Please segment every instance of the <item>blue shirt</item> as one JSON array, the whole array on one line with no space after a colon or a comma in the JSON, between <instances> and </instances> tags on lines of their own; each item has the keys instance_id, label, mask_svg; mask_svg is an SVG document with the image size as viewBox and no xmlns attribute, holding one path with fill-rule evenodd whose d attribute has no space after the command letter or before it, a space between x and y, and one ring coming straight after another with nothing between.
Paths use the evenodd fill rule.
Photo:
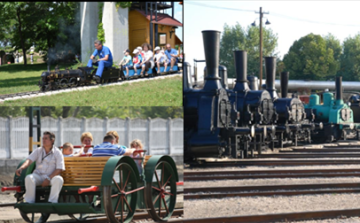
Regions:
<instances>
[{"instance_id":1,"label":"blue shirt","mask_svg":"<svg viewBox=\"0 0 360 223\"><path fill-rule=\"evenodd\" d=\"M124 56L123 61L130 60L124 65L133 65L132 60L132 58L129 54L128 56Z\"/></svg>"},{"instance_id":2,"label":"blue shirt","mask_svg":"<svg viewBox=\"0 0 360 223\"><path fill-rule=\"evenodd\" d=\"M99 50L95 49L94 53L92 54L95 58L96 55L99 56L100 60L101 59L105 57L105 55L109 55L108 60L109 62L113 63L113 59L112 54L109 48L103 45L101 50Z\"/></svg>"},{"instance_id":3,"label":"blue shirt","mask_svg":"<svg viewBox=\"0 0 360 223\"><path fill-rule=\"evenodd\" d=\"M104 142L104 143L94 146L92 156L112 156L123 155L125 152L127 147L119 145L114 145L109 142Z\"/></svg>"},{"instance_id":4,"label":"blue shirt","mask_svg":"<svg viewBox=\"0 0 360 223\"><path fill-rule=\"evenodd\" d=\"M176 50L172 48L170 51L166 50L165 49L165 54L170 61L172 57L171 54L177 55L178 54L177 50Z\"/></svg>"}]
</instances>

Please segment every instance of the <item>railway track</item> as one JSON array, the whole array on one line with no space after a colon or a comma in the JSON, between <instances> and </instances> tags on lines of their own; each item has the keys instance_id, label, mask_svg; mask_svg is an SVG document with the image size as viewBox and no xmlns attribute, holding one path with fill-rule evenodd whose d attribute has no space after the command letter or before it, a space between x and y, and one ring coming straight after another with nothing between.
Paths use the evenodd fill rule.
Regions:
<instances>
[{"instance_id":1,"label":"railway track","mask_svg":"<svg viewBox=\"0 0 360 223\"><path fill-rule=\"evenodd\" d=\"M360 177L360 169L302 169L300 170L271 170L249 171L240 171L236 170L230 171L207 171L185 172L184 175L184 181L188 182L193 181L218 180L230 180L253 179L258 179L281 178L297 178L318 177L322 178L327 177Z\"/></svg>"},{"instance_id":2,"label":"railway track","mask_svg":"<svg viewBox=\"0 0 360 223\"><path fill-rule=\"evenodd\" d=\"M190 164L190 168L195 167L197 171L184 171L184 181L189 182L190 186L184 188L184 200L191 201L193 205L211 206L213 209L208 212L221 208L213 205L219 201L210 199L222 199L221 203L226 204L227 198L240 214L242 209L246 213L261 213L261 215L251 215L202 218L204 214L197 214L197 209L192 212L195 219L173 220L169 222L262 222L290 221L337 218L341 216L351 217L360 215L360 209L326 210L322 206L314 211L305 200L319 199L319 203L324 202L320 199L328 199L328 195L349 196L345 194L360 194L360 182L354 182L351 178L360 176L360 167L342 169L340 165L360 165L360 145L349 145L344 147L332 146L322 146L322 148L305 148L281 149L276 153L263 153L255 159L241 160L214 160L209 159ZM249 211L248 203L241 205L241 202L254 200L250 204L256 205L264 199L269 199L273 202L279 203L276 209L278 213L265 214L260 208L255 211ZM286 209L279 209L280 201L288 199L293 202L298 199L300 203L308 204L303 207L304 212L296 212L285 213ZM331 180L323 178L343 178L348 177L350 182L341 179ZM246 186L241 186L241 180L247 180ZM231 171L226 167L242 167ZM263 170L252 170L254 167L262 167ZM322 166L334 165L334 167L321 168ZM321 166L313 168L299 166L314 166ZM311 198L303 197L303 195L311 196ZM214 216L214 214L206 214L206 216ZM211 170L201 169L202 168L212 168ZM313 178L304 180L308 183L301 181L306 178ZM268 169L274 166L278 169ZM300 209L290 209L294 212ZM256 185L249 185L252 181ZM292 180L289 178L302 178ZM187 215L185 211L185 217L192 217ZM279 177L281 182L276 182ZM225 181L223 183L213 181ZM227 168L222 171L222 167Z\"/></svg>"},{"instance_id":3,"label":"railway track","mask_svg":"<svg viewBox=\"0 0 360 223\"><path fill-rule=\"evenodd\" d=\"M145 78L123 81L112 83L95 85L95 84L90 85L86 86L74 87L62 89L54 90L46 92L37 91L23 92L11 94L8 94L0 95L0 103L11 100L25 99L30 98L56 94L69 92L76 91L81 91L88 90L102 86L122 85L123 84L128 83L132 83L151 80L161 79L168 78L176 76L181 76L181 73L175 73L173 74L169 74L165 76L159 76L151 78Z\"/></svg>"},{"instance_id":4,"label":"railway track","mask_svg":"<svg viewBox=\"0 0 360 223\"><path fill-rule=\"evenodd\" d=\"M234 222L232 223L245 222L267 222L286 221L286 222L299 220L322 219L336 218L340 216L346 216L348 217L359 216L360 209L345 209L341 210L315 211L304 212L286 213L282 213L263 215L234 216L223 217L211 218L184 219L169 220L169 222L174 222L201 223L227 223Z\"/></svg>"}]
</instances>

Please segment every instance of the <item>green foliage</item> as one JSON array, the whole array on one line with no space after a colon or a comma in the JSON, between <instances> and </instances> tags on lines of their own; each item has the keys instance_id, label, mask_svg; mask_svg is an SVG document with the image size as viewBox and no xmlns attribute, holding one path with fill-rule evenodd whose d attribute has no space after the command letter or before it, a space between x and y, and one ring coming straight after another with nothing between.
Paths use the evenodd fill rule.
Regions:
<instances>
[{"instance_id":1,"label":"green foliage","mask_svg":"<svg viewBox=\"0 0 360 223\"><path fill-rule=\"evenodd\" d=\"M328 41L327 41L319 35L311 34L305 36L294 42L289 51L284 57L283 61L285 65L286 70L290 72L290 79L317 80L324 80L331 76L334 76L336 73L337 62L334 58L334 52Z\"/></svg>"},{"instance_id":2,"label":"green foliage","mask_svg":"<svg viewBox=\"0 0 360 223\"><path fill-rule=\"evenodd\" d=\"M80 45L80 38L79 17L78 15L80 3L78 2L0 2L0 11L2 12L0 15L0 41L8 45L15 47L15 50L22 49L24 53L34 44L36 45L36 51L42 50L47 51L51 48L55 48L62 49L66 45L74 51L79 51Z\"/></svg>"},{"instance_id":3,"label":"green foliage","mask_svg":"<svg viewBox=\"0 0 360 223\"><path fill-rule=\"evenodd\" d=\"M339 71L339 75L342 75L344 80L349 81L360 81L360 34L358 34L353 37L354 38L350 37L346 38L343 43L343 53L340 57L341 66Z\"/></svg>"},{"instance_id":4,"label":"green foliage","mask_svg":"<svg viewBox=\"0 0 360 223\"><path fill-rule=\"evenodd\" d=\"M119 7L124 8L130 8L132 3L133 2L116 2L115 5L118 11Z\"/></svg>"},{"instance_id":5,"label":"green foliage","mask_svg":"<svg viewBox=\"0 0 360 223\"><path fill-rule=\"evenodd\" d=\"M224 25L224 29L220 44L220 64L227 67L229 77L235 77L234 59L233 52L235 50L246 50L248 57L248 74L258 75L259 71L259 27L248 26L246 30L238 23L233 27L231 27L226 24ZM277 56L274 52L277 45L277 34L274 34L270 28L263 27L263 56Z\"/></svg>"},{"instance_id":6,"label":"green foliage","mask_svg":"<svg viewBox=\"0 0 360 223\"><path fill-rule=\"evenodd\" d=\"M103 26L102 20L103 14L103 8L104 4L105 3L101 2L99 4L99 21L98 28L97 39L101 41L104 45L105 41L105 32Z\"/></svg>"}]
</instances>

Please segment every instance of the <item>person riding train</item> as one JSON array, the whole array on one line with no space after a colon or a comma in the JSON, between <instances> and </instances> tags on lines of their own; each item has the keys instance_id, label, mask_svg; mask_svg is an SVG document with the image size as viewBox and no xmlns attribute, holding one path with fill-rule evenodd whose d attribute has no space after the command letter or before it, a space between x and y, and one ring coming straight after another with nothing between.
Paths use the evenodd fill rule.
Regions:
<instances>
[{"instance_id":1,"label":"person riding train","mask_svg":"<svg viewBox=\"0 0 360 223\"><path fill-rule=\"evenodd\" d=\"M168 63L167 58L164 52L164 50L160 50L162 49L158 46L154 49L155 53L154 60L156 65L158 69L158 73L161 74L162 74L166 72L167 67ZM164 72L162 73L160 71L160 66L164 66Z\"/></svg>"},{"instance_id":2,"label":"person riding train","mask_svg":"<svg viewBox=\"0 0 360 223\"><path fill-rule=\"evenodd\" d=\"M178 58L178 54L177 50L173 49L169 43L167 45L166 43L166 48L165 53L169 61L168 65L171 65L170 70L171 71L173 71L173 67L177 62L178 64L179 59Z\"/></svg>"},{"instance_id":3,"label":"person riding train","mask_svg":"<svg viewBox=\"0 0 360 223\"><path fill-rule=\"evenodd\" d=\"M137 49L136 48L133 52L133 54L135 54L133 58L133 66L135 74L137 73L137 69L140 69L141 67L142 57L139 50Z\"/></svg>"},{"instance_id":4,"label":"person riding train","mask_svg":"<svg viewBox=\"0 0 360 223\"><path fill-rule=\"evenodd\" d=\"M145 76L149 76L148 75L147 73L150 67L152 69L154 67L153 52L151 50L151 45L147 43L144 43L142 46L142 47L144 51L144 57L142 62L141 63L142 69L140 75L141 77L143 74L145 69Z\"/></svg>"},{"instance_id":5,"label":"person riding train","mask_svg":"<svg viewBox=\"0 0 360 223\"><path fill-rule=\"evenodd\" d=\"M128 49L124 51L124 56L122 60L119 64L124 71L125 68L126 72L126 77L130 76L129 75L129 68L133 66L131 54L130 56L130 50Z\"/></svg>"},{"instance_id":6,"label":"person riding train","mask_svg":"<svg viewBox=\"0 0 360 223\"><path fill-rule=\"evenodd\" d=\"M109 48L105 46L103 46L101 41L99 40L95 40L94 42L95 50L92 55L91 55L87 65L87 67L93 67L93 65L98 66L96 73L93 77L93 78L96 82L100 82L101 77L104 69L104 67L112 67L113 63L113 57L111 52ZM93 64L93 59L97 56L99 56L99 59L94 63Z\"/></svg>"}]
</instances>

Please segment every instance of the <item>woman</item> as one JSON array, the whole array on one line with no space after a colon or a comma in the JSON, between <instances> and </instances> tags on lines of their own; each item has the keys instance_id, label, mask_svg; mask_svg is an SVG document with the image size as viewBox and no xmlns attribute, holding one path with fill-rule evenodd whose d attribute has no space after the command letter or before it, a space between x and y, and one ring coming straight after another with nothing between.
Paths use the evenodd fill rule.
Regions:
<instances>
[{"instance_id":1,"label":"woman","mask_svg":"<svg viewBox=\"0 0 360 223\"><path fill-rule=\"evenodd\" d=\"M84 132L81 136L81 143L84 148L84 150L82 154L92 154L93 150L93 148L91 147L84 147L86 146L90 146L92 145L93 137L91 133L89 132Z\"/></svg>"},{"instance_id":2,"label":"woman","mask_svg":"<svg viewBox=\"0 0 360 223\"><path fill-rule=\"evenodd\" d=\"M151 47L148 43L144 43L142 46L142 47L144 54L144 58L141 64L142 68L140 75L141 77L143 74L145 69L146 73L145 76L148 76L147 72L149 69L154 67L153 52L151 51Z\"/></svg>"},{"instance_id":3,"label":"woman","mask_svg":"<svg viewBox=\"0 0 360 223\"><path fill-rule=\"evenodd\" d=\"M115 141L116 144L119 144L119 136L117 132L115 131L110 131L106 133L106 137L107 135L111 135L114 136L116 140Z\"/></svg>"}]
</instances>

